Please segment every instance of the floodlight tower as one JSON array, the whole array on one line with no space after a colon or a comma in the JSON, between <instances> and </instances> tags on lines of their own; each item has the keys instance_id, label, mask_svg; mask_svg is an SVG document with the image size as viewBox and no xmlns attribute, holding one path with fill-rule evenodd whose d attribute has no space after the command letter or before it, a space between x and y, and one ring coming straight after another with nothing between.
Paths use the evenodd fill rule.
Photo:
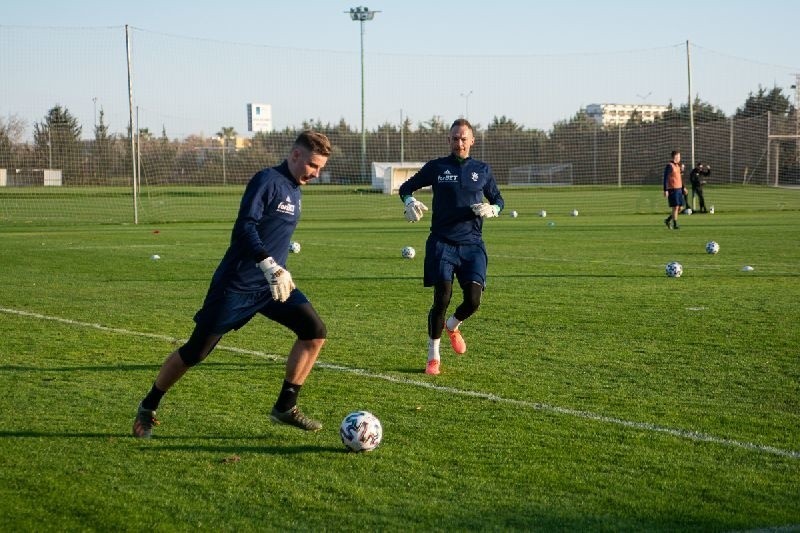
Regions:
<instances>
[{"instance_id":1,"label":"floodlight tower","mask_svg":"<svg viewBox=\"0 0 800 533\"><path fill-rule=\"evenodd\" d=\"M365 119L365 95L364 72L364 22L373 19L375 14L381 11L371 11L369 8L362 6L349 9L351 20L360 22L360 56L361 78L361 159L362 177L367 176L366 161L366 142Z\"/></svg>"},{"instance_id":2,"label":"floodlight tower","mask_svg":"<svg viewBox=\"0 0 800 533\"><path fill-rule=\"evenodd\" d=\"M471 90L467 93L460 93L461 97L465 98L465 113L464 118L468 120L469 120L469 97L473 94L474 90Z\"/></svg>"}]
</instances>

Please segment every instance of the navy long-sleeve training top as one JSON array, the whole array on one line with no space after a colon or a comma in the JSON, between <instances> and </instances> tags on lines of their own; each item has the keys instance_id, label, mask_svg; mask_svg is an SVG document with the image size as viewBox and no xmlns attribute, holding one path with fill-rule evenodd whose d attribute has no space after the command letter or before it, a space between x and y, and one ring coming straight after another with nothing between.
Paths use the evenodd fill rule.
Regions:
<instances>
[{"instance_id":1,"label":"navy long-sleeve training top","mask_svg":"<svg viewBox=\"0 0 800 533\"><path fill-rule=\"evenodd\" d=\"M270 287L257 263L269 256L285 268L291 238L301 215L301 188L289 171L288 164L285 160L281 165L264 169L255 174L248 183L242 197L238 214L232 230L230 244L212 278L211 288L226 288L241 292L262 291Z\"/></svg>"},{"instance_id":2,"label":"navy long-sleeve training top","mask_svg":"<svg viewBox=\"0 0 800 533\"><path fill-rule=\"evenodd\" d=\"M474 214L470 206L483 201L484 197L492 204L498 205L502 211L504 201L500 193L490 166L485 162L470 158L460 160L452 155L429 161L415 174L400 186L399 192L402 200L411 195L417 190L430 185L433 192L432 212L430 231L435 236L447 242L462 244L481 242L483 219Z\"/></svg>"}]
</instances>

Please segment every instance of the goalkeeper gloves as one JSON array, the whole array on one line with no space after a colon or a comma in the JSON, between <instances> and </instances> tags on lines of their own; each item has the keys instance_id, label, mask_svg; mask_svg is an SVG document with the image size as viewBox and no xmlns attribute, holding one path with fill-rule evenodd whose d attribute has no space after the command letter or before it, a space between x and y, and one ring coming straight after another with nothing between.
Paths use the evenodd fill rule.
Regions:
<instances>
[{"instance_id":1,"label":"goalkeeper gloves","mask_svg":"<svg viewBox=\"0 0 800 533\"><path fill-rule=\"evenodd\" d=\"M405 207L404 212L406 220L413 223L419 221L423 215L423 211L428 211L428 208L421 202L410 196L409 196L404 199Z\"/></svg>"},{"instance_id":2,"label":"goalkeeper gloves","mask_svg":"<svg viewBox=\"0 0 800 533\"><path fill-rule=\"evenodd\" d=\"M269 284L273 299L280 302L285 302L288 298L292 290L296 287L289 272L285 269L276 263L272 257L268 257L257 264L264 274Z\"/></svg>"},{"instance_id":3,"label":"goalkeeper gloves","mask_svg":"<svg viewBox=\"0 0 800 533\"><path fill-rule=\"evenodd\" d=\"M498 205L491 204L485 203L477 203L470 206L474 214L482 218L490 218L499 216L500 208Z\"/></svg>"}]
</instances>

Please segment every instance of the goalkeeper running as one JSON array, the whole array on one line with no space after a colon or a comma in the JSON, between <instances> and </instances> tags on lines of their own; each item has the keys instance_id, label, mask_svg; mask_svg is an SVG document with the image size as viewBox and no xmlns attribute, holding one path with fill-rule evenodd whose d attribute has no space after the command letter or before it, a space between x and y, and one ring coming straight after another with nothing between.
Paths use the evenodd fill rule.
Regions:
<instances>
[{"instance_id":1,"label":"goalkeeper running","mask_svg":"<svg viewBox=\"0 0 800 533\"><path fill-rule=\"evenodd\" d=\"M319 354L327 336L326 327L305 295L296 288L291 275L285 267L291 239L300 217L301 187L317 177L331 153L331 145L327 137L319 133L307 131L298 136L287 158L278 166L264 169L254 175L246 186L231 236L230 245L213 276L203 305L194 318L196 325L189 339L169 356L163 364L150 391L140 403L133 425L133 436L140 438L150 438L153 426L157 424L156 411L163 396L192 367L203 361L212 351L225 333L242 328L257 313L290 329L297 337L287 359L283 385L270 414L271 420L309 431L317 431L323 426L317 421L306 417L297 406L297 397Z\"/></svg>"},{"instance_id":2,"label":"goalkeeper running","mask_svg":"<svg viewBox=\"0 0 800 533\"><path fill-rule=\"evenodd\" d=\"M488 258L482 235L484 218L498 217L503 208L504 203L489 164L468 157L475 140L473 126L465 119L458 119L451 126L448 136L451 154L428 162L413 176L400 186L399 192L404 205L405 218L410 222L418 222L429 208L411 195L417 190L430 185L433 193L430 233L426 243L424 266L424 286L434 288L433 303L428 315L428 352L425 373L435 375L440 374L440 338L446 328L453 350L458 354L466 353L466 344L458 326L477 311L485 287ZM462 290L463 300L449 317L445 318L451 299L453 280L457 279Z\"/></svg>"}]
</instances>

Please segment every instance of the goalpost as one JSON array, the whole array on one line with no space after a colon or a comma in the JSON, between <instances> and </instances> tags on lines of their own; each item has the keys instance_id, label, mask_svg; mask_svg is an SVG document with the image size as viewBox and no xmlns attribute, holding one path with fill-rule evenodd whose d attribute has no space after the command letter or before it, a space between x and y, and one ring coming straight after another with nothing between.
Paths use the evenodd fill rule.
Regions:
<instances>
[{"instance_id":1,"label":"goalpost","mask_svg":"<svg viewBox=\"0 0 800 533\"><path fill-rule=\"evenodd\" d=\"M800 119L794 121L794 133L788 133L791 129L791 123L784 120L773 121L771 113L768 114L766 157L766 174L776 188L781 185L781 176L789 173L787 185L800 185ZM800 88L797 93L800 94Z\"/></svg>"},{"instance_id":2,"label":"goalpost","mask_svg":"<svg viewBox=\"0 0 800 533\"><path fill-rule=\"evenodd\" d=\"M398 192L400 185L421 169L425 162L372 162L372 178L371 185L373 189L379 190L384 194L394 194Z\"/></svg>"}]
</instances>

